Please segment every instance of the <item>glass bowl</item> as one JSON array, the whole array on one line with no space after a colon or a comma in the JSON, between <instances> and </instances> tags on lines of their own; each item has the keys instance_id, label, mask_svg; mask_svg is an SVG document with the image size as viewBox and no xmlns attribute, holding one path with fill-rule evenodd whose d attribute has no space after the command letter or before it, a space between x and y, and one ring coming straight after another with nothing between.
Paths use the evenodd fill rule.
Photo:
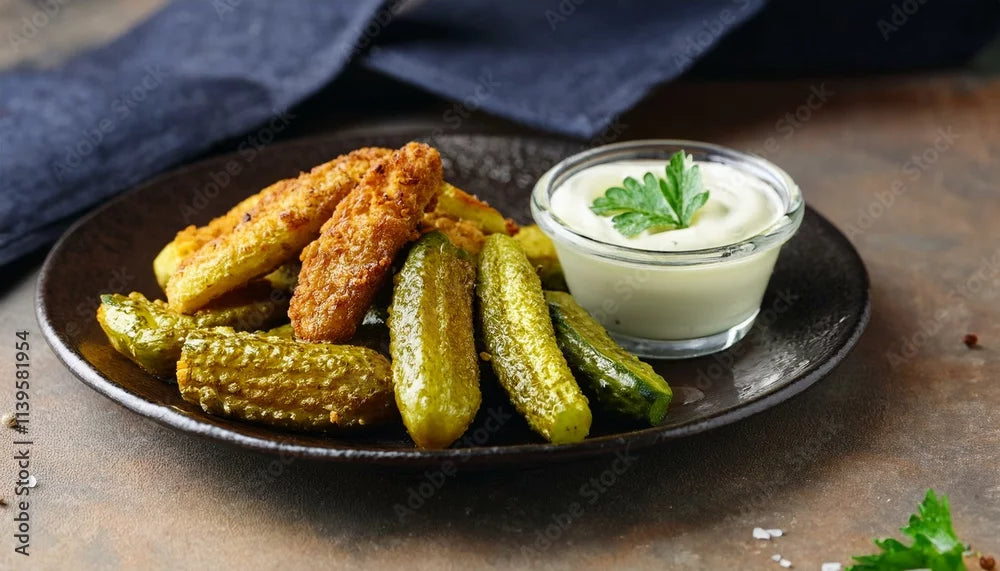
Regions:
<instances>
[{"instance_id":1,"label":"glass bowl","mask_svg":"<svg viewBox=\"0 0 1000 571\"><path fill-rule=\"evenodd\" d=\"M532 192L531 210L534 220L554 244L570 290L579 303L598 319L623 347L638 355L656 358L689 358L724 350L743 338L752 326L782 245L794 235L801 223L805 205L796 183L781 168L758 156L707 143L682 140L641 140L617 143L590 149L564 159L539 178ZM683 149L697 161L723 163L761 181L774 191L781 206L780 217L759 233L735 243L706 249L677 251L660 251L640 249L600 241L576 231L553 213L549 199L566 179L595 165L634 160L661 160L666 165L671 155Z\"/></svg>"}]
</instances>

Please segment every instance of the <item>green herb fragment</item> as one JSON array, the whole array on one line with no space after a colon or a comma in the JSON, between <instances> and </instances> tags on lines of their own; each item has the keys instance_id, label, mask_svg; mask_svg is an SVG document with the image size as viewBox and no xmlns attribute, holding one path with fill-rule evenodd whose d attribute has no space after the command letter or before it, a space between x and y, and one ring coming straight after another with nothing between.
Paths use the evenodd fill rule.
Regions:
<instances>
[{"instance_id":1,"label":"green herb fragment","mask_svg":"<svg viewBox=\"0 0 1000 571\"><path fill-rule=\"evenodd\" d=\"M900 528L901 532L913 539L913 545L907 546L895 539L875 539L874 543L883 551L879 554L853 557L859 563L848 568L847 571L900 571L918 569L929 569L933 571L967 571L962 557L967 547L959 541L953 529L947 496L936 496L933 490L928 490L926 497L919 507L919 514L911 515L908 526Z\"/></svg>"},{"instance_id":2,"label":"green herb fragment","mask_svg":"<svg viewBox=\"0 0 1000 571\"><path fill-rule=\"evenodd\" d=\"M650 172L646 173L641 182L631 177L624 179L622 187L613 187L606 190L604 195L595 199L591 207L592 212L600 216L611 216L614 227L625 236L632 237L646 230L662 230L684 228L689 226L695 214L709 199L709 191L703 191L699 169L690 156L681 151L673 155L665 169L665 178L661 178Z\"/></svg>"}]
</instances>

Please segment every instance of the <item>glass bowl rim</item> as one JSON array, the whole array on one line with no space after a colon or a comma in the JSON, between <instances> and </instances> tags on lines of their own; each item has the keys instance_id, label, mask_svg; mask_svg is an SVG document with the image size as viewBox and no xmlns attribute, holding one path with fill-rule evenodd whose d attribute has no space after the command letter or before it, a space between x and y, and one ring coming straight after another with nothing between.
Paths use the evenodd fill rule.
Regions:
<instances>
[{"instance_id":1,"label":"glass bowl rim","mask_svg":"<svg viewBox=\"0 0 1000 571\"><path fill-rule=\"evenodd\" d=\"M802 221L805 204L798 186L784 170L766 159L757 155L706 142L680 139L643 139L614 143L591 148L565 158L546 171L536 182L531 195L530 206L532 217L542 230L553 239L589 254L621 262L673 266L681 266L716 263L738 259L766 251L783 244L794 235ZM577 232L551 212L550 198L555 189L568 177L592 166L614 162L617 157L638 151L682 150L689 153L706 154L740 170L761 180L779 194L785 205L785 212L770 225L760 232L738 242L704 249L668 251L648 250L604 242Z\"/></svg>"}]
</instances>

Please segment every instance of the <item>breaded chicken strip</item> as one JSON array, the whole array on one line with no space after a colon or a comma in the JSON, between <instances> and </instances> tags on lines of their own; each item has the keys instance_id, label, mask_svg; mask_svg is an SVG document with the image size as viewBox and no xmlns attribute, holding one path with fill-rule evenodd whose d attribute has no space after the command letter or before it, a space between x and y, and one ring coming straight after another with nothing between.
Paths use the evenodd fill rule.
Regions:
<instances>
[{"instance_id":1,"label":"breaded chicken strip","mask_svg":"<svg viewBox=\"0 0 1000 571\"><path fill-rule=\"evenodd\" d=\"M370 305L377 290L387 277L393 260L401 248L418 236L417 230L425 209L442 184L442 165L439 153L428 145L411 142L374 167L337 207L332 217L323 227L321 237L303 249L301 259L303 263L289 313L297 338L310 341L342 342L351 338Z\"/></svg>"},{"instance_id":2,"label":"breaded chicken strip","mask_svg":"<svg viewBox=\"0 0 1000 571\"><path fill-rule=\"evenodd\" d=\"M377 148L364 148L339 157L295 178L275 183L284 187L268 195L273 201L262 197L250 211L244 213L232 230L212 239L182 261L176 272L170 277L166 290L169 305L174 310L186 313L196 310L215 298L275 269L298 254L303 247L315 239L337 205L378 161L390 155L391 151Z\"/></svg>"}]
</instances>

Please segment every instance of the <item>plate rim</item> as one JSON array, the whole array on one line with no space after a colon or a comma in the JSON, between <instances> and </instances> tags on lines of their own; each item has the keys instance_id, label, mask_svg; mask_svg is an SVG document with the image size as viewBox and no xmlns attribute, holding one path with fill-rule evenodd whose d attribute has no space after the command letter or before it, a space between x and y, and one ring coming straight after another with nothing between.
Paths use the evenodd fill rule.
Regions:
<instances>
[{"instance_id":1,"label":"plate rim","mask_svg":"<svg viewBox=\"0 0 1000 571\"><path fill-rule=\"evenodd\" d=\"M283 438L287 433L275 430L273 438L265 439L213 425L175 410L168 404L148 400L108 378L63 340L51 318L44 298L56 255L79 229L106 210L149 188L175 177L236 156L236 152L215 155L165 171L103 202L71 224L50 249L40 270L35 290L35 314L44 338L62 364L84 384L122 407L165 426L201 437L260 452L329 461L400 466L438 465L448 461L471 465L530 464L540 461L566 461L609 453L622 449L633 450L700 433L734 423L766 410L799 394L827 376L853 349L866 329L871 317L870 277L862 257L848 237L824 216L807 204L805 209L837 239L842 241L856 260L864 286L864 301L860 316L846 338L828 358L784 385L748 403L675 427L648 427L624 433L587 438L581 442L568 444L535 443L449 448L441 450L360 448L310 445L288 442ZM365 138L427 135L420 129L383 127L372 129L359 128L288 140L261 148L260 153L286 152L293 147ZM509 139L513 137L561 144L574 143L572 139L532 134L473 132L448 133L440 136Z\"/></svg>"}]
</instances>

